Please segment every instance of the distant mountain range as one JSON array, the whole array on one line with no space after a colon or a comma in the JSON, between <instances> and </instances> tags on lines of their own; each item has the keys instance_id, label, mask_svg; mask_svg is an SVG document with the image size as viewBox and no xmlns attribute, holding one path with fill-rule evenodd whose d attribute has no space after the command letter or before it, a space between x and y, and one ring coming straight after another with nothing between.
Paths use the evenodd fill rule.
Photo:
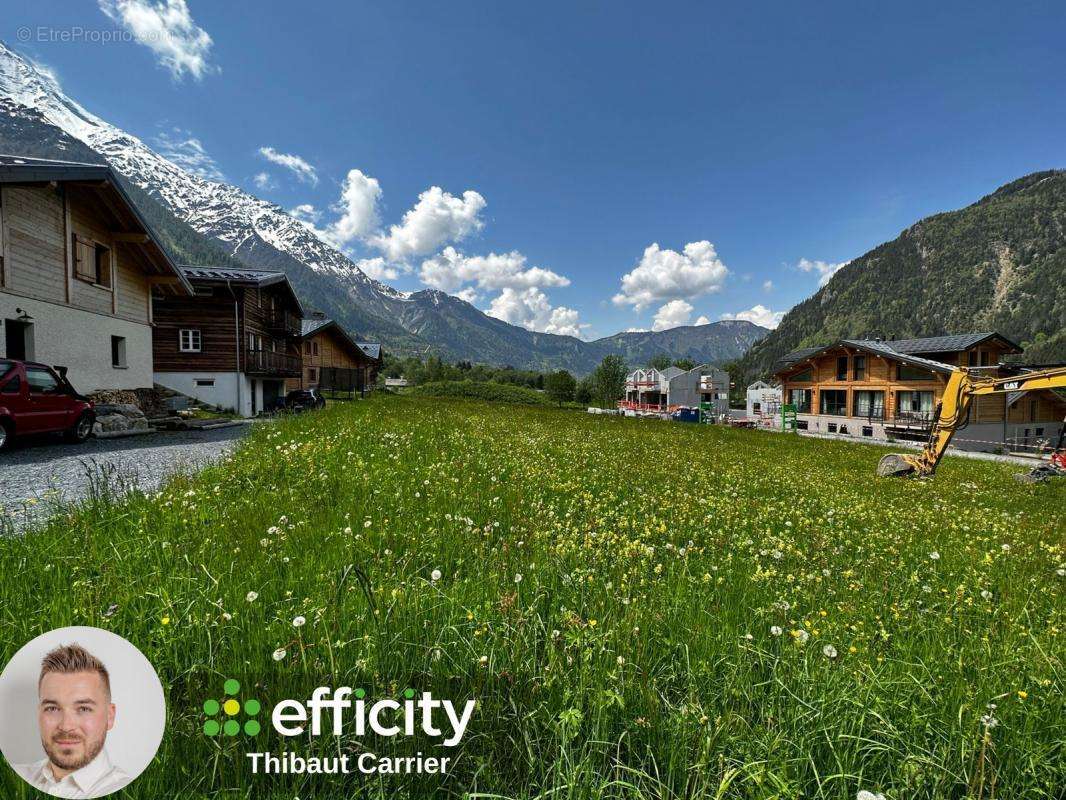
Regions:
<instances>
[{"instance_id":1,"label":"distant mountain range","mask_svg":"<svg viewBox=\"0 0 1066 800\"><path fill-rule=\"evenodd\" d=\"M588 373L607 354L618 354L637 365L660 353L719 364L737 358L769 331L745 321L726 321L653 333L623 333L589 342L574 337L539 333L491 317L465 301L434 289L404 293L366 275L346 255L327 244L281 208L229 184L205 179L161 156L137 138L94 115L63 93L55 79L0 42L0 153L109 163L126 181L128 189L177 260L200 265L238 264L284 271L306 304L330 315L359 336L380 340L390 351L402 353L435 353L448 360L464 360L529 369L567 368L579 374Z\"/></svg>"},{"instance_id":2,"label":"distant mountain range","mask_svg":"<svg viewBox=\"0 0 1066 800\"><path fill-rule=\"evenodd\" d=\"M1031 363L1066 361L1066 170L1034 173L1005 185L968 207L923 218L892 240L853 260L810 298L791 309L776 330L752 347L740 362L737 376L742 382L766 375L776 359L795 349L823 344L846 337L912 338L994 329L1025 347L1024 359Z\"/></svg>"}]
</instances>

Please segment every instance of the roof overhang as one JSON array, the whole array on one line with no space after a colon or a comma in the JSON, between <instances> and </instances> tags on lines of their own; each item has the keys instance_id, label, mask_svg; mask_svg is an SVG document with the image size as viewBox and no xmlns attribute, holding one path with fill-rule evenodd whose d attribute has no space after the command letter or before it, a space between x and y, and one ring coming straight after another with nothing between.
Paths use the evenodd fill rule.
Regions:
<instances>
[{"instance_id":1,"label":"roof overhang","mask_svg":"<svg viewBox=\"0 0 1066 800\"><path fill-rule=\"evenodd\" d=\"M94 195L107 210L117 226L112 232L117 242L137 248L145 257L141 266L147 265L151 283L173 294L193 295L193 288L181 270L171 259L152 228L144 218L109 166L62 162L52 163L25 159L23 163L0 163L0 184L33 186L50 185L68 185Z\"/></svg>"},{"instance_id":2,"label":"roof overhang","mask_svg":"<svg viewBox=\"0 0 1066 800\"><path fill-rule=\"evenodd\" d=\"M794 362L775 371L775 376L785 376L789 373L800 370L810 363L832 351L840 349L851 350L858 350L880 357L893 360L933 372L944 374L950 374L956 370L950 365L931 360L899 353L887 347L875 347L863 342L852 340L839 340L799 359Z\"/></svg>"}]
</instances>

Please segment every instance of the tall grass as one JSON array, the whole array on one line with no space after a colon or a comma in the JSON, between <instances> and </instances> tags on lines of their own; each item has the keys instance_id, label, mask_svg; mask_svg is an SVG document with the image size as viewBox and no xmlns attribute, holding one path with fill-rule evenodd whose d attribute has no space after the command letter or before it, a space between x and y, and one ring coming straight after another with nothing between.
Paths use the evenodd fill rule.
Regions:
<instances>
[{"instance_id":1,"label":"tall grass","mask_svg":"<svg viewBox=\"0 0 1066 800\"><path fill-rule=\"evenodd\" d=\"M233 456L193 477L177 478L156 495L99 496L23 537L0 541L0 653L5 659L38 632L74 623L105 627L131 639L156 666L167 690L170 718L160 757L124 795L136 798L303 798L500 796L522 798L854 798L861 789L891 798L1061 798L1066 779L1063 659L1066 628L1063 486L1017 486L1007 466L948 458L933 482L873 478L878 449L762 432L641 421L458 400L390 397L346 404L260 428ZM306 699L317 685L363 687L370 697L397 696L407 687L479 706L446 777L252 777L242 754L248 750L399 753L441 750L433 741L325 736L285 742L271 731L253 739L204 736L201 706L232 676L267 707L284 698ZM19 781L4 771L3 797L29 797Z\"/></svg>"}]
</instances>

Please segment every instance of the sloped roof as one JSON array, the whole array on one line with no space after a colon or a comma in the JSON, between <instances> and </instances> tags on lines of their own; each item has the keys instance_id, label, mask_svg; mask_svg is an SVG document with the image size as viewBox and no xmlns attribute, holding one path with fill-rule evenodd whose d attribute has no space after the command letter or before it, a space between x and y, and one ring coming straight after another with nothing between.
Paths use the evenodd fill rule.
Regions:
<instances>
[{"instance_id":1,"label":"sloped roof","mask_svg":"<svg viewBox=\"0 0 1066 800\"><path fill-rule=\"evenodd\" d=\"M675 366L670 366L660 371L660 374L664 379L669 380L679 375L684 374L685 371Z\"/></svg>"},{"instance_id":2,"label":"sloped roof","mask_svg":"<svg viewBox=\"0 0 1066 800\"><path fill-rule=\"evenodd\" d=\"M226 281L237 284L264 286L288 280L284 272L264 270L221 268L187 265L182 265L181 269L188 278L207 281Z\"/></svg>"},{"instance_id":3,"label":"sloped roof","mask_svg":"<svg viewBox=\"0 0 1066 800\"><path fill-rule=\"evenodd\" d=\"M361 342L356 344L367 356L374 360L379 360L381 357L381 347L380 343Z\"/></svg>"},{"instance_id":4,"label":"sloped roof","mask_svg":"<svg viewBox=\"0 0 1066 800\"><path fill-rule=\"evenodd\" d=\"M873 340L856 340L844 339L837 344L855 347L876 354L884 355L905 363L924 368L937 372L949 374L955 371L955 368L945 363L904 353L897 350L888 342Z\"/></svg>"},{"instance_id":5,"label":"sloped roof","mask_svg":"<svg viewBox=\"0 0 1066 800\"><path fill-rule=\"evenodd\" d=\"M896 352L910 354L933 353L946 353L959 352L970 348L992 338L997 338L1014 348L1016 352L1021 352L1022 348L994 331L980 332L912 339L892 340L887 341Z\"/></svg>"},{"instance_id":6,"label":"sloped roof","mask_svg":"<svg viewBox=\"0 0 1066 800\"><path fill-rule=\"evenodd\" d=\"M799 362L838 346L845 345L888 356L895 359L940 372L951 372L953 367L941 362L920 357L916 354L953 353L963 351L994 338L999 340L1017 352L1021 352L1020 346L993 331L899 340L843 339L828 345L801 349L787 354L775 362L772 371L776 374Z\"/></svg>"},{"instance_id":7,"label":"sloped roof","mask_svg":"<svg viewBox=\"0 0 1066 800\"><path fill-rule=\"evenodd\" d=\"M318 330L329 325L334 324L334 320L322 317L313 317L311 318L305 318L301 320L301 338L305 338L313 334Z\"/></svg>"},{"instance_id":8,"label":"sloped roof","mask_svg":"<svg viewBox=\"0 0 1066 800\"><path fill-rule=\"evenodd\" d=\"M147 237L147 241L139 244L148 250L151 257L146 261L151 268L178 280L170 286L180 286L180 294L193 295L192 287L180 268L173 262L153 229L145 219L113 171L108 165L5 155L0 155L0 183L48 183L53 181L86 182L98 182L97 187L101 192L107 192L117 201L117 205L113 204L112 213L124 227L132 223Z\"/></svg>"}]
</instances>

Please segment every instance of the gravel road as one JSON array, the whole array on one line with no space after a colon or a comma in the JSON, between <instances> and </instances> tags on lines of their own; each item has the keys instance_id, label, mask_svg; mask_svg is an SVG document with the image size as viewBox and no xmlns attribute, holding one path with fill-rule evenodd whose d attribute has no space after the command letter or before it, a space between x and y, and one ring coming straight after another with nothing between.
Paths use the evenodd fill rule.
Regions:
<instances>
[{"instance_id":1,"label":"gravel road","mask_svg":"<svg viewBox=\"0 0 1066 800\"><path fill-rule=\"evenodd\" d=\"M47 517L56 500L77 500L88 492L93 476L107 475L112 485L136 485L144 489L153 489L169 474L199 467L229 451L250 430L250 424L212 430L161 433L114 439L92 439L82 445L68 444L57 438L43 437L16 441L11 449L0 454L0 516L6 517L6 528L15 530L33 520Z\"/></svg>"}]
</instances>

